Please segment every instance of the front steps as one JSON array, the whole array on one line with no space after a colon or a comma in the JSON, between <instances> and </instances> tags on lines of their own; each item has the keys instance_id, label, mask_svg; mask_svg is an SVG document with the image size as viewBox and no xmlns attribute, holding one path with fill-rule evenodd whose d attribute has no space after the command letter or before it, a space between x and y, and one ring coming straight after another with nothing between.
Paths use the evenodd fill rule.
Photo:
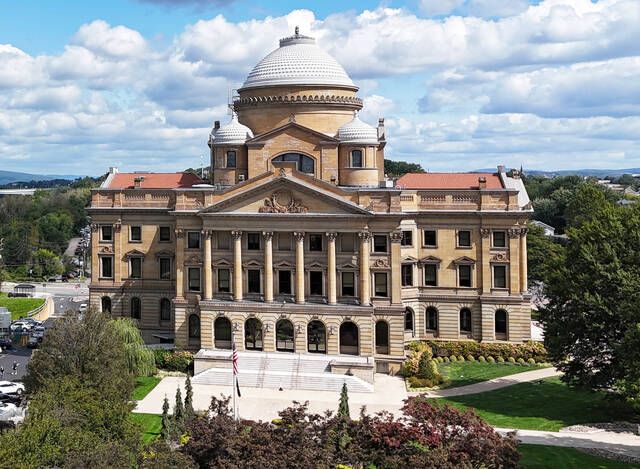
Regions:
<instances>
[{"instance_id":1,"label":"front steps","mask_svg":"<svg viewBox=\"0 0 640 469\"><path fill-rule=\"evenodd\" d=\"M238 380L240 387L249 387L297 390L324 391L340 391L344 382L350 392L368 393L374 390L372 384L356 376L345 374L331 373L331 366L336 364L343 368L352 365L356 368L369 367L373 368L373 360L366 357L353 357L288 353L238 352ZM232 384L231 351L222 350L201 350L196 356L196 373L192 383L228 386ZM202 368L198 362L208 362L214 366L199 372Z\"/></svg>"}]
</instances>

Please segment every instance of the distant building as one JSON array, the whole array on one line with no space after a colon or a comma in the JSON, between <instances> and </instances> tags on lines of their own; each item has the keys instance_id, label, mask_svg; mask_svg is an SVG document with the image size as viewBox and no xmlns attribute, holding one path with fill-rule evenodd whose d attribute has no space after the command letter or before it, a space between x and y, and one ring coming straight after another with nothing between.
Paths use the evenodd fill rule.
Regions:
<instances>
[{"instance_id":1,"label":"distant building","mask_svg":"<svg viewBox=\"0 0 640 469\"><path fill-rule=\"evenodd\" d=\"M543 229L545 236L547 236L551 237L555 236L555 231L556 231L554 227L543 222L536 220L531 220L530 223Z\"/></svg>"}]
</instances>

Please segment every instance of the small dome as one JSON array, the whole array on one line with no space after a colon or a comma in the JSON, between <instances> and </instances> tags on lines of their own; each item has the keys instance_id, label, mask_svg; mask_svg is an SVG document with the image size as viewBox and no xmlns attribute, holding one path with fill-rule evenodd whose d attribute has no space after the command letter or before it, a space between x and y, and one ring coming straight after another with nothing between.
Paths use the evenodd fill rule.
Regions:
<instances>
[{"instance_id":1,"label":"small dome","mask_svg":"<svg viewBox=\"0 0 640 469\"><path fill-rule=\"evenodd\" d=\"M356 114L353 119L353 120L345 124L337 130L337 138L342 143L349 143L373 145L377 145L379 142L377 129L360 120Z\"/></svg>"},{"instance_id":2,"label":"small dome","mask_svg":"<svg viewBox=\"0 0 640 469\"><path fill-rule=\"evenodd\" d=\"M245 143L247 139L253 138L253 133L250 128L238 122L237 117L234 113L230 122L218 128L213 129L210 135L210 142L215 145L240 145Z\"/></svg>"},{"instance_id":3,"label":"small dome","mask_svg":"<svg viewBox=\"0 0 640 469\"><path fill-rule=\"evenodd\" d=\"M255 88L259 87L283 85L323 85L356 88L342 66L332 57L316 45L314 38L300 35L297 27L294 35L280 40L280 47L263 58L253 69L248 76L241 89Z\"/></svg>"}]
</instances>

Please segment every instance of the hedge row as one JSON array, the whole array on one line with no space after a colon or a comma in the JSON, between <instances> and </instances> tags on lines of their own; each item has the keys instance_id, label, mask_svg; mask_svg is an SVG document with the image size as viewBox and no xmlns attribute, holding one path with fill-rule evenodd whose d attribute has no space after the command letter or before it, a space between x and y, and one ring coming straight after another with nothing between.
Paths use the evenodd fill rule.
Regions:
<instances>
[{"instance_id":1,"label":"hedge row","mask_svg":"<svg viewBox=\"0 0 640 469\"><path fill-rule=\"evenodd\" d=\"M518 362L521 359L526 362L533 360L537 363L543 363L548 361L548 355L546 349L542 343L530 341L520 344L498 343L481 343L473 341L443 342L432 340L425 341L414 341L408 346L412 350L423 347L425 343L430 346L434 357L449 357L453 356L472 357L477 360L481 357L491 357L507 361L511 358Z\"/></svg>"},{"instance_id":2,"label":"hedge row","mask_svg":"<svg viewBox=\"0 0 640 469\"><path fill-rule=\"evenodd\" d=\"M193 354L188 351L179 351L159 349L154 349L154 355L157 368L170 371L188 372L190 367L193 362Z\"/></svg>"}]
</instances>

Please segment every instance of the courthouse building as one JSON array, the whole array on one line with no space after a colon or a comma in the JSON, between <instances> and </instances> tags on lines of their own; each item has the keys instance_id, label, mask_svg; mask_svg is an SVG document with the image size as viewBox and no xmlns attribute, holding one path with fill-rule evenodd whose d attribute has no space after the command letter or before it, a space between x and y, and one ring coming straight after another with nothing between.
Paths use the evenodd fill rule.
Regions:
<instances>
[{"instance_id":1,"label":"courthouse building","mask_svg":"<svg viewBox=\"0 0 640 469\"><path fill-rule=\"evenodd\" d=\"M338 63L318 46L314 39L295 32L252 69L233 102L233 116L222 125L216 120L209 137L211 179L204 181L192 173L120 173L113 168L103 185L92 193L92 260L91 305L113 315L135 318L147 342L174 342L176 347L194 350L229 349L234 339L239 350L370 356L380 370L396 370L408 341L419 338L519 342L530 339L530 298L527 292L526 225L532 208L518 172L506 173L502 166L492 173L436 173L408 174L392 182L383 174L387 134L382 117L373 126L357 117L364 103L357 95L358 88Z\"/></svg>"}]
</instances>

